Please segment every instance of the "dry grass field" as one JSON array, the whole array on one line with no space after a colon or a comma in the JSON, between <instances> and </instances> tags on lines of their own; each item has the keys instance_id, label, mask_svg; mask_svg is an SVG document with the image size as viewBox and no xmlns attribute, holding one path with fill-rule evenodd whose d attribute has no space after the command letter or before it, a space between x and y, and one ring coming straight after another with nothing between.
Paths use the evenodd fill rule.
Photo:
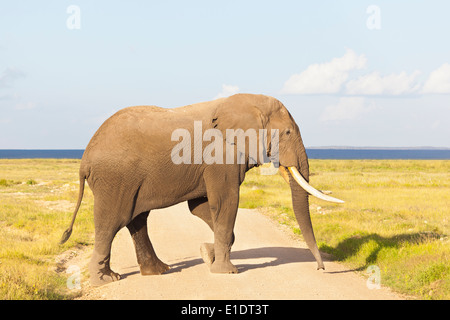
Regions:
<instances>
[{"instance_id":1,"label":"dry grass field","mask_svg":"<svg viewBox=\"0 0 450 320\"><path fill-rule=\"evenodd\" d=\"M338 260L350 265L353 269L366 273L368 268L373 265L379 268L382 285L388 286L399 292L423 299L450 299L450 161L412 160L310 160L310 183L320 190L332 190L335 197L347 201L342 205L332 204L310 197L310 208L313 226L320 250L331 254ZM248 175L241 192L241 206L251 208L261 208L278 221L291 227L295 233L300 234L291 206L290 191L283 179L278 176L261 176L255 171Z\"/></svg>"},{"instance_id":2,"label":"dry grass field","mask_svg":"<svg viewBox=\"0 0 450 320\"><path fill-rule=\"evenodd\" d=\"M66 252L72 252L74 248L92 245L94 228L92 211L93 207L93 197L91 191L86 187L83 203L78 214L74 233L67 243L60 247L59 243L62 233L68 227L78 194L79 183L78 178L79 160L32 159L16 160L2 160L0 162L0 299L69 299L74 297L73 291L67 289L66 283L68 275L59 266L60 255Z\"/></svg>"},{"instance_id":3,"label":"dry grass field","mask_svg":"<svg viewBox=\"0 0 450 320\"><path fill-rule=\"evenodd\" d=\"M321 190L333 190L333 195L346 201L342 206L311 198L310 206L313 225L320 249L331 254L338 260L365 274L371 265L379 267L381 284L402 293L421 299L450 299L450 293L450 209L450 161L382 160L310 160L311 184ZM60 266L60 257L74 249L89 248L93 243L93 195L87 187L72 236L62 247L58 243L63 232L69 224L78 194L78 176L79 160L34 159L4 160L0 161L0 299L72 299L78 294L68 289L66 283L68 276ZM292 212L289 187L279 175L267 176L260 175L257 168L249 172L241 189L241 207L256 208L292 229L297 236L301 235Z\"/></svg>"}]
</instances>

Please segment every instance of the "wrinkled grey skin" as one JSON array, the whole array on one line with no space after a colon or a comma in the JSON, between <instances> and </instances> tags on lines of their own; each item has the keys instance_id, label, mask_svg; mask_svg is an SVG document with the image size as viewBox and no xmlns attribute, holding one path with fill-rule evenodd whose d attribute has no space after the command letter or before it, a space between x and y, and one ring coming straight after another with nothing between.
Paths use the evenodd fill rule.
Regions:
<instances>
[{"instance_id":1,"label":"wrinkled grey skin","mask_svg":"<svg viewBox=\"0 0 450 320\"><path fill-rule=\"evenodd\" d=\"M152 106L139 106L122 109L104 122L92 138L83 155L80 168L80 194L71 225L64 233L62 243L69 238L78 208L81 202L86 179L94 195L95 246L89 269L92 285L96 286L121 279L119 275L110 269L110 252L113 238L122 227L127 227L133 239L142 275L161 274L170 268L156 256L147 232L147 216L151 210L170 206L187 200L191 212L206 222L214 233L214 243L201 245L202 257L209 265L212 273L237 273L237 268L230 262L230 252L234 239L233 230L239 202L239 190L247 171L256 165L249 162L248 150L244 164L190 164L174 164L171 159L171 151L179 141L171 141L172 132L178 128L188 129L193 138L194 121L202 121L203 132L211 127L221 130L225 138L225 129L268 129L279 129L279 164L284 167L295 166L305 179L309 180L308 160L298 126L282 103L272 97L248 94L239 94L230 97L173 109L165 109ZM319 269L324 267L316 244L309 214L308 195L290 176L293 208L306 242L317 261ZM265 147L270 151L270 138ZM211 143L204 142L203 147Z\"/></svg>"}]
</instances>

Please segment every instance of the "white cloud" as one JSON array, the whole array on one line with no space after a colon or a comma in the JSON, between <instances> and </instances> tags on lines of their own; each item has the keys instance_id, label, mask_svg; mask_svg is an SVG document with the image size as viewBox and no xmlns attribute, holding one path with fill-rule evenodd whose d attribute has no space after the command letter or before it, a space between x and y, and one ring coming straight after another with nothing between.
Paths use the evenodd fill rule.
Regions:
<instances>
[{"instance_id":1,"label":"white cloud","mask_svg":"<svg viewBox=\"0 0 450 320\"><path fill-rule=\"evenodd\" d=\"M367 60L364 54L358 55L352 49L347 49L345 54L342 57L334 58L331 61L319 64L311 64L305 70L300 73L292 75L284 84L281 93L288 94L340 94L346 96L371 96L375 95L396 96L415 94L428 94L433 93L450 94L450 63L445 63L431 73L424 84L418 81L421 71L415 71L409 74L405 71L386 75L382 75L377 71L366 74L353 79L349 79L352 71L365 68Z\"/></svg>"},{"instance_id":2,"label":"white cloud","mask_svg":"<svg viewBox=\"0 0 450 320\"><path fill-rule=\"evenodd\" d=\"M450 93L450 63L445 63L437 69L431 72L429 76L422 89L422 93Z\"/></svg>"},{"instance_id":3,"label":"white cloud","mask_svg":"<svg viewBox=\"0 0 450 320\"><path fill-rule=\"evenodd\" d=\"M364 97L341 97L337 104L327 106L324 111L320 116L319 120L323 122L333 121L350 120L354 120L360 118L364 114L368 112L374 108L374 105L369 105Z\"/></svg>"},{"instance_id":4,"label":"white cloud","mask_svg":"<svg viewBox=\"0 0 450 320\"><path fill-rule=\"evenodd\" d=\"M364 55L357 55L352 49L347 49L345 55L339 58L334 58L329 62L318 64L313 64L307 67L308 68L299 74L294 74L286 81L282 90L282 93L302 94L324 94L336 93L340 91L342 85L348 78L350 71L364 68L367 60Z\"/></svg>"},{"instance_id":5,"label":"white cloud","mask_svg":"<svg viewBox=\"0 0 450 320\"><path fill-rule=\"evenodd\" d=\"M397 74L393 73L386 76L381 76L379 72L375 72L361 76L357 79L348 81L346 85L346 93L350 95L398 95L411 94L417 92L419 89L419 84L417 84L416 79L420 72L416 71L409 75L405 71Z\"/></svg>"},{"instance_id":6,"label":"white cloud","mask_svg":"<svg viewBox=\"0 0 450 320\"><path fill-rule=\"evenodd\" d=\"M213 100L216 99L227 97L235 94L239 92L239 90L240 90L238 86L229 85L223 84L222 87L222 91L217 95L213 98Z\"/></svg>"}]
</instances>

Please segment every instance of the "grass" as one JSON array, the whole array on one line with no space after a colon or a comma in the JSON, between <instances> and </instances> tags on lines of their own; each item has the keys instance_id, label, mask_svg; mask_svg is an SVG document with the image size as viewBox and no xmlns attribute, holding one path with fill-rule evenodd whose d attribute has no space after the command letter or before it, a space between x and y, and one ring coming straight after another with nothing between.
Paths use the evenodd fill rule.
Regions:
<instances>
[{"instance_id":1,"label":"grass","mask_svg":"<svg viewBox=\"0 0 450 320\"><path fill-rule=\"evenodd\" d=\"M332 190L335 197L347 200L343 205L332 204L310 197L310 211L316 237L321 250L331 254L338 260L364 274L370 265L376 265L381 273L381 284L400 292L422 299L450 299L450 218L448 206L450 198L450 161L370 160L310 160L311 184L321 190ZM67 289L66 282L68 274L55 271L57 256L76 247L90 247L93 243L93 196L90 189L86 188L82 205L78 214L74 232L68 242L61 246L58 243L63 232L69 224L78 194L78 178L79 160L26 159L22 160L0 160L0 299L72 299L79 293ZM259 175L257 167L248 173L241 189L240 207L258 208L280 223L289 227L301 238L301 233L293 216L289 187L279 175L267 176Z\"/></svg>"},{"instance_id":2,"label":"grass","mask_svg":"<svg viewBox=\"0 0 450 320\"><path fill-rule=\"evenodd\" d=\"M450 217L449 213L450 193L450 161L376 160L310 160L311 184L320 190L333 190L333 196L347 201L342 205L331 204L310 197L310 211L316 237L320 250L332 254L336 259L345 263L355 270L365 273L369 266L376 265L381 270L381 284L390 287L399 292L423 299L450 299L450 293ZM259 175L256 169L248 174L241 190L241 206L249 208L264 208L276 220L291 227L295 233L301 235L291 208L290 190L279 175L265 176Z\"/></svg>"},{"instance_id":3,"label":"grass","mask_svg":"<svg viewBox=\"0 0 450 320\"><path fill-rule=\"evenodd\" d=\"M87 187L82 205L77 217L76 231L65 245L60 246L59 241L62 234L69 224L78 194L78 178L79 160L48 160L0 160L0 299L69 299L74 297L78 294L66 288L67 275L60 272L55 272L56 263L55 258L62 253L76 246L93 245L92 235L94 230L92 213L93 203L93 197L91 192Z\"/></svg>"}]
</instances>

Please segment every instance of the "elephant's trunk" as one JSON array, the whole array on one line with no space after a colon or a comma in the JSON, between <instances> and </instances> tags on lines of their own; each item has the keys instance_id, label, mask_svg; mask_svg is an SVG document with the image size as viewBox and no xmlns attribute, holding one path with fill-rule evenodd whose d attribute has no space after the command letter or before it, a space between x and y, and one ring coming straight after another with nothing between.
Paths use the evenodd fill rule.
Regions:
<instances>
[{"instance_id":1,"label":"elephant's trunk","mask_svg":"<svg viewBox=\"0 0 450 320\"><path fill-rule=\"evenodd\" d=\"M298 185L296 181L295 181L290 174L290 182L292 197L293 210L298 223L305 241L308 247L314 256L318 264L318 269L324 269L324 265L319 251L316 242L314 234L310 217L308 195L306 191Z\"/></svg>"},{"instance_id":2,"label":"elephant's trunk","mask_svg":"<svg viewBox=\"0 0 450 320\"><path fill-rule=\"evenodd\" d=\"M305 241L308 247L314 256L318 264L317 269L325 269L315 238L310 217L308 193L299 185L290 172L289 173L289 181L291 190L292 198L293 210ZM304 179L307 181L309 180L309 167L306 153L303 148L300 158L300 171Z\"/></svg>"},{"instance_id":3,"label":"elephant's trunk","mask_svg":"<svg viewBox=\"0 0 450 320\"><path fill-rule=\"evenodd\" d=\"M290 179L290 183L292 198L293 210L298 223L305 241L308 247L314 256L318 264L318 269L324 269L324 265L318 248L316 242L311 221L310 216L308 195L306 191L298 185L291 175L289 175Z\"/></svg>"}]
</instances>

